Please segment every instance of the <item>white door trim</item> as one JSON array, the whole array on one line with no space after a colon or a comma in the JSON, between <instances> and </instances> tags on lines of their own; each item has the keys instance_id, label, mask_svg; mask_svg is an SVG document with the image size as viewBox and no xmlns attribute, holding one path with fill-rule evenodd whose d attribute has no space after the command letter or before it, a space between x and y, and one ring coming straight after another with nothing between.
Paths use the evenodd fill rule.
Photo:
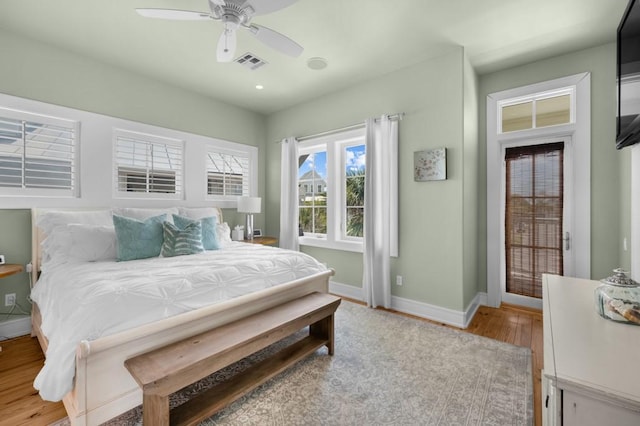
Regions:
<instances>
[{"instance_id":1,"label":"white door trim","mask_svg":"<svg viewBox=\"0 0 640 426\"><path fill-rule=\"evenodd\" d=\"M568 196L573 198L571 216L570 220L573 224L574 231L572 236L575 262L574 276L584 278L590 278L590 170L591 136L590 103L590 72L575 75L491 94L487 96L487 240L487 289L489 306L498 307L502 301L501 292L501 274L504 274L504 267L501 263L501 251L505 250L501 238L501 226L504 222L501 208L502 174L502 147L504 143L518 140L537 139L570 136L573 143L573 155L572 179L574 190ZM498 101L562 88L575 86L575 122L571 124L509 133L509 135L498 135Z\"/></svg>"}]
</instances>

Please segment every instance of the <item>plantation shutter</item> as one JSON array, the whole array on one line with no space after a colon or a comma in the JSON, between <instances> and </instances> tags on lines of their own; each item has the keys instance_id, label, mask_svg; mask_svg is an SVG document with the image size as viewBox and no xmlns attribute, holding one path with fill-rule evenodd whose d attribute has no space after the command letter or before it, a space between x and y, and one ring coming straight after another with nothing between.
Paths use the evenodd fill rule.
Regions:
<instances>
[{"instance_id":1,"label":"plantation shutter","mask_svg":"<svg viewBox=\"0 0 640 426\"><path fill-rule=\"evenodd\" d=\"M183 145L181 141L173 140L167 140L157 137L120 131L116 133L115 148L115 164L116 190L119 194L134 197L163 197L175 199L180 197L182 192L183 160Z\"/></svg>"},{"instance_id":2,"label":"plantation shutter","mask_svg":"<svg viewBox=\"0 0 640 426\"><path fill-rule=\"evenodd\" d=\"M207 194L213 196L250 196L250 156L246 153L233 153L225 152L215 149L209 149L207 152Z\"/></svg>"},{"instance_id":3,"label":"plantation shutter","mask_svg":"<svg viewBox=\"0 0 640 426\"><path fill-rule=\"evenodd\" d=\"M506 292L537 298L542 298L542 273L562 275L563 271L563 178L563 162L564 142L513 148L507 148L505 153L506 173L505 238L506 260Z\"/></svg>"},{"instance_id":4,"label":"plantation shutter","mask_svg":"<svg viewBox=\"0 0 640 426\"><path fill-rule=\"evenodd\" d=\"M8 188L3 193L38 190L44 194L50 193L74 195L76 183L76 164L77 122L9 110L0 109L0 188Z\"/></svg>"}]
</instances>

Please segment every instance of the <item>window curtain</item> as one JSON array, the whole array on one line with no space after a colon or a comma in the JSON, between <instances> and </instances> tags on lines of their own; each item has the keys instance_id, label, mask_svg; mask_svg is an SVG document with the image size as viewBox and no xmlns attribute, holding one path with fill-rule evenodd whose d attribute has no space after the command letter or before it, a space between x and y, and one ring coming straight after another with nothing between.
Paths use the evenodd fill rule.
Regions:
<instances>
[{"instance_id":1,"label":"window curtain","mask_svg":"<svg viewBox=\"0 0 640 426\"><path fill-rule=\"evenodd\" d=\"M365 195L364 210L364 254L363 259L364 267L363 288L367 305L373 307L382 306L386 308L391 308L390 256L398 256L398 250L397 237L398 233L397 198L397 166L398 124L387 116L383 116L378 120L371 118L367 119L365 123L366 131L365 135L366 153Z\"/></svg>"},{"instance_id":2,"label":"window curtain","mask_svg":"<svg viewBox=\"0 0 640 426\"><path fill-rule=\"evenodd\" d=\"M280 232L279 245L281 248L299 251L298 232L299 219L298 200L299 193L298 186L298 143L295 138L290 137L283 140L281 144L281 191L280 214Z\"/></svg>"}]
</instances>

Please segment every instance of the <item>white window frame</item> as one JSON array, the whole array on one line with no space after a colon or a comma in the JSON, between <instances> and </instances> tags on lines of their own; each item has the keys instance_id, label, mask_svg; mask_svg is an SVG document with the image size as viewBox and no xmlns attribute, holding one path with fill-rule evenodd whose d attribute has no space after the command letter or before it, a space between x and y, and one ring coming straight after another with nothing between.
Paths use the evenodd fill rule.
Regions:
<instances>
[{"instance_id":1,"label":"white window frame","mask_svg":"<svg viewBox=\"0 0 640 426\"><path fill-rule=\"evenodd\" d=\"M575 85L558 89L550 90L506 99L497 101L497 118L498 122L497 127L499 135L510 135L529 130L529 131L560 126L575 124L576 120L576 97L575 95L576 89ZM556 97L564 96L565 95L570 95L570 119L568 123L541 127L537 127L537 102L543 100ZM521 104L529 102L532 102L532 127L528 129L504 132L502 128L502 115L504 107Z\"/></svg>"},{"instance_id":2,"label":"white window frame","mask_svg":"<svg viewBox=\"0 0 640 426\"><path fill-rule=\"evenodd\" d=\"M365 131L364 126L354 129L315 138L300 142L299 147L299 155L310 154L314 152L327 151L327 176L326 180L327 202L327 234L313 234L307 233L299 238L299 244L303 246L310 246L356 252L363 252L363 237L347 237L342 234L346 224L346 201L344 167L346 157L344 152L347 147L365 144Z\"/></svg>"},{"instance_id":3,"label":"white window frame","mask_svg":"<svg viewBox=\"0 0 640 426\"><path fill-rule=\"evenodd\" d=\"M209 178L208 155L213 152L228 155L244 157L248 158L248 176L246 177L248 186L248 193L243 193L243 196L258 196L258 147L229 142L218 141L220 142L206 142L205 149L206 154L204 172L204 197L207 201L211 201L222 207L236 207L238 195L230 195L208 194L208 179Z\"/></svg>"},{"instance_id":4,"label":"white window frame","mask_svg":"<svg viewBox=\"0 0 640 426\"><path fill-rule=\"evenodd\" d=\"M185 145L183 140L133 131L124 129L113 129L113 150L112 179L113 197L119 199L152 199L175 200L180 200L184 199L184 187L185 175L184 171L185 157ZM149 144L156 144L172 146L179 148L181 157L180 162L180 168L176 170L176 178L175 193L166 193L127 191L120 191L119 186L118 167L119 169L117 145L119 138L125 138ZM123 167L129 167L124 164Z\"/></svg>"},{"instance_id":5,"label":"white window frame","mask_svg":"<svg viewBox=\"0 0 640 426\"><path fill-rule=\"evenodd\" d=\"M504 147L517 145L525 141L567 137L571 142L565 162L572 161L573 189L564 194L572 196L571 205L572 240L575 263L573 270L576 277L590 278L590 252L591 248L590 229L590 159L591 155L590 72L575 75L495 93L488 95L486 100L487 122L487 279L488 305L497 308L501 302L501 274L505 272L504 257L504 230L501 226L504 222L503 193L503 158ZM549 93L555 93L567 89L574 90L572 105L572 123L501 133L501 106L519 99L526 99Z\"/></svg>"},{"instance_id":6,"label":"white window frame","mask_svg":"<svg viewBox=\"0 0 640 426\"><path fill-rule=\"evenodd\" d=\"M71 189L23 187L0 187L0 197L55 197L76 198L80 196L79 185L80 133L80 124L78 121L46 115L7 108L0 108L0 116L14 120L35 122L42 124L47 124L70 129L73 133L73 143L72 147L73 151L71 161Z\"/></svg>"}]
</instances>

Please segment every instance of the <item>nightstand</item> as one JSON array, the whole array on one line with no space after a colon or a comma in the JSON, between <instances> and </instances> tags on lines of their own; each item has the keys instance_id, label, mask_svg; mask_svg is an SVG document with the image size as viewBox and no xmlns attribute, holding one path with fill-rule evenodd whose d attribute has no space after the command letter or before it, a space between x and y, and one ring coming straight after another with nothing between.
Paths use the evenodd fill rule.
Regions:
<instances>
[{"instance_id":1,"label":"nightstand","mask_svg":"<svg viewBox=\"0 0 640 426\"><path fill-rule=\"evenodd\" d=\"M5 265L0 265L0 278L2 278L19 273L23 271L23 266L19 264L3 264Z\"/></svg>"},{"instance_id":2,"label":"nightstand","mask_svg":"<svg viewBox=\"0 0 640 426\"><path fill-rule=\"evenodd\" d=\"M259 237L254 237L253 240L242 240L241 242L254 244L269 245L275 245L278 243L278 239L274 237L266 236L263 236Z\"/></svg>"}]
</instances>

